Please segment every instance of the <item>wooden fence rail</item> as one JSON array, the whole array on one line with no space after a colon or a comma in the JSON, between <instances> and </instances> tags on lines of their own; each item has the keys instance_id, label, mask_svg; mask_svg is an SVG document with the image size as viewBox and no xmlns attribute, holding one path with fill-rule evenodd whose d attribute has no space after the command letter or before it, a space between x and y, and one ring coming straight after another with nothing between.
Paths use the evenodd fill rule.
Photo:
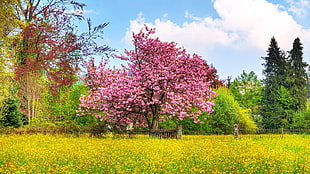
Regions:
<instances>
[{"instance_id":1,"label":"wooden fence rail","mask_svg":"<svg viewBox=\"0 0 310 174\"><path fill-rule=\"evenodd\" d=\"M310 134L310 129L289 129L285 128L273 129L239 129L237 124L235 124L234 127L234 138L238 140L239 134L253 134L272 133L281 134L282 136L283 137L285 133L289 132L292 133L309 132Z\"/></svg>"},{"instance_id":2,"label":"wooden fence rail","mask_svg":"<svg viewBox=\"0 0 310 174\"><path fill-rule=\"evenodd\" d=\"M169 130L151 130L150 132L150 136L152 137L167 138L176 138L177 136L177 131L176 129L173 129Z\"/></svg>"},{"instance_id":3,"label":"wooden fence rail","mask_svg":"<svg viewBox=\"0 0 310 174\"><path fill-rule=\"evenodd\" d=\"M127 131L127 134L130 135L140 135L138 134L150 135L150 137L163 138L177 138L177 130L175 129L161 129L157 130L152 130L148 131L150 130L138 131Z\"/></svg>"}]
</instances>

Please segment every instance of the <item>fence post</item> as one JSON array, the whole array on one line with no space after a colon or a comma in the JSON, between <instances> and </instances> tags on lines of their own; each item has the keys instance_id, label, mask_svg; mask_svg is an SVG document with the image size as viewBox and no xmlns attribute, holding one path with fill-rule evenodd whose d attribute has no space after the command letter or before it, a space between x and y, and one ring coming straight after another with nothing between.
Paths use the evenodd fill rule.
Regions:
<instances>
[{"instance_id":1,"label":"fence post","mask_svg":"<svg viewBox=\"0 0 310 174\"><path fill-rule=\"evenodd\" d=\"M234 124L234 139L238 139L238 124Z\"/></svg>"}]
</instances>

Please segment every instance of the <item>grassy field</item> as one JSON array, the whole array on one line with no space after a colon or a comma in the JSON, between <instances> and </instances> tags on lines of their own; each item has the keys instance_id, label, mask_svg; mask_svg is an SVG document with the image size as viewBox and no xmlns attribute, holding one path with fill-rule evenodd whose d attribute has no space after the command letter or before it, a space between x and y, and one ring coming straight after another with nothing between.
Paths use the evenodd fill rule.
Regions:
<instances>
[{"instance_id":1,"label":"grassy field","mask_svg":"<svg viewBox=\"0 0 310 174\"><path fill-rule=\"evenodd\" d=\"M150 138L143 136L129 139L120 137L116 138L111 137L105 138L72 137L61 135L46 135L39 134L35 135L0 135L0 173L237 173L310 173L310 137L307 135L287 135L283 138L279 135L241 136L238 140L234 140L232 136L184 136L182 140L170 139L160 139Z\"/></svg>"}]
</instances>

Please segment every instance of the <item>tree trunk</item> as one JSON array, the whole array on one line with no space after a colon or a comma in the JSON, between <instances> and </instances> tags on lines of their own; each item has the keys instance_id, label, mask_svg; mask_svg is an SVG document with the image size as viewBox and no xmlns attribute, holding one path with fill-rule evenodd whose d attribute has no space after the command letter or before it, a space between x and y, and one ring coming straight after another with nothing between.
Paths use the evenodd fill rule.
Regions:
<instances>
[{"instance_id":1,"label":"tree trunk","mask_svg":"<svg viewBox=\"0 0 310 174\"><path fill-rule=\"evenodd\" d=\"M152 137L156 137L157 136L156 132L158 129L158 120L157 119L153 119L151 123L151 125L149 129L149 136Z\"/></svg>"},{"instance_id":2,"label":"tree trunk","mask_svg":"<svg viewBox=\"0 0 310 174\"><path fill-rule=\"evenodd\" d=\"M29 98L30 94L28 97L27 105L28 119L28 123L30 126L31 122L31 107L30 109L31 105L30 96Z\"/></svg>"},{"instance_id":3,"label":"tree trunk","mask_svg":"<svg viewBox=\"0 0 310 174\"><path fill-rule=\"evenodd\" d=\"M150 130L157 130L158 128L158 119L154 119L153 121L152 119L152 125Z\"/></svg>"},{"instance_id":4,"label":"tree trunk","mask_svg":"<svg viewBox=\"0 0 310 174\"><path fill-rule=\"evenodd\" d=\"M177 127L177 139L182 139L182 124L178 124Z\"/></svg>"}]
</instances>

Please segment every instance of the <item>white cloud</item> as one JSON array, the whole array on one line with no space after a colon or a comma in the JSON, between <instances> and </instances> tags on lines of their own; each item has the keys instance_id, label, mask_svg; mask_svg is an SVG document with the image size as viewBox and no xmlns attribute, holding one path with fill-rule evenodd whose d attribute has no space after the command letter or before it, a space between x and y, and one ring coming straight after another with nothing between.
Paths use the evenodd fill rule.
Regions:
<instances>
[{"instance_id":1,"label":"white cloud","mask_svg":"<svg viewBox=\"0 0 310 174\"><path fill-rule=\"evenodd\" d=\"M304 18L308 15L308 11L310 8L310 2L307 0L286 0L287 2L290 6L288 9L288 11L293 13L296 17L303 18Z\"/></svg>"},{"instance_id":2,"label":"white cloud","mask_svg":"<svg viewBox=\"0 0 310 174\"><path fill-rule=\"evenodd\" d=\"M187 11L185 11L185 18L188 18L193 20L200 21L202 20L202 18L194 16L195 15L191 14Z\"/></svg>"},{"instance_id":3,"label":"white cloud","mask_svg":"<svg viewBox=\"0 0 310 174\"><path fill-rule=\"evenodd\" d=\"M185 19L190 18L191 20L179 25L167 19L162 20L158 19L152 22L148 22L143 18L143 14L139 12L137 19L130 21L130 26L127 30L126 35L123 40L128 43L132 40L132 32L138 32L146 24L150 27L156 27L156 34L161 40L168 41L175 41L181 46L183 46L191 52L196 52L205 56L212 51L214 47L222 46L223 47L230 47L235 49L266 50L268 46L271 37L275 36L281 48L289 51L295 37L300 37L303 44L310 43L310 30L304 28L296 22L288 12L283 10L282 6L270 3L265 0L213 0L214 8L218 14L219 18L208 17L204 18L196 17L188 12L185 12ZM306 3L305 0L300 0L299 3Z\"/></svg>"},{"instance_id":4,"label":"white cloud","mask_svg":"<svg viewBox=\"0 0 310 174\"><path fill-rule=\"evenodd\" d=\"M236 0L232 1L228 0L216 0L214 3L214 8L218 13L221 18L222 25L221 27L223 30L232 32L238 35L238 39L236 43L238 47L243 47L247 45L254 48L264 49L265 50L268 45L269 41L272 36L275 36L281 47L286 49L290 47L292 42L295 37L303 35L303 33L309 33L309 31L304 30L301 26L296 23L292 17L285 11L280 11L280 6L270 3L264 0Z\"/></svg>"},{"instance_id":5,"label":"white cloud","mask_svg":"<svg viewBox=\"0 0 310 174\"><path fill-rule=\"evenodd\" d=\"M132 38L132 33L134 32L136 33L143 28L145 23L148 27L152 27L156 28L156 36L160 37L161 40L168 41L173 41L178 42L180 46L184 46L186 48L191 51L195 51L201 52L204 50L211 50L213 46L220 45L229 45L234 39L234 34L230 34L223 31L216 26L218 23L211 18L206 18L201 21L186 22L181 26L178 25L169 20L163 20L157 19L152 23L147 23L143 17L143 13L142 15L141 11L138 15L137 19L130 21L130 26L127 30L126 35L122 40L130 45Z\"/></svg>"}]
</instances>

